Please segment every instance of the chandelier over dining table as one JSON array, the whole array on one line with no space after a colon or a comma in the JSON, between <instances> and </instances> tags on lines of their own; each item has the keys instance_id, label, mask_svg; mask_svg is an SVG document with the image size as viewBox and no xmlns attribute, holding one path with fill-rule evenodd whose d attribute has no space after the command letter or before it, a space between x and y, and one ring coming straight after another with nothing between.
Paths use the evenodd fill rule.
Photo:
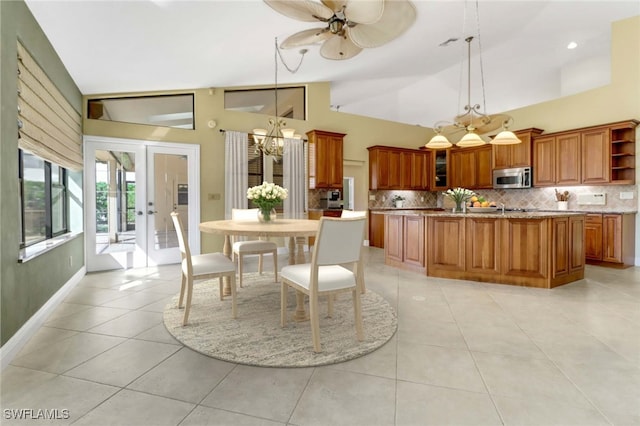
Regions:
<instances>
[{"instance_id":1,"label":"chandelier over dining table","mask_svg":"<svg viewBox=\"0 0 640 426\"><path fill-rule=\"evenodd\" d=\"M274 41L275 45L274 54L275 69L274 100L275 116L268 119L268 129L263 129L259 128L253 129L253 137L255 144L255 149L256 153L262 153L263 155L272 156L277 160L283 156L284 139L287 138L301 139L301 135L296 133L295 129L291 128L286 128L286 121L278 114L278 58L280 54L277 36ZM299 64L293 69L289 68L282 58L280 58L285 66L290 72L294 73L299 69L307 49L302 49L300 52L301 56Z\"/></svg>"}]
</instances>

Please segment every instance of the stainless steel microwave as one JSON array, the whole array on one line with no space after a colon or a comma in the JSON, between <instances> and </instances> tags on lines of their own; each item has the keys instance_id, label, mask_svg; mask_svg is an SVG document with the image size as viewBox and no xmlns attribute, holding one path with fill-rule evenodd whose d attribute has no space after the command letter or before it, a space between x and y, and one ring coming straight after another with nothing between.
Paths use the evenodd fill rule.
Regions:
<instances>
[{"instance_id":1,"label":"stainless steel microwave","mask_svg":"<svg viewBox=\"0 0 640 426\"><path fill-rule=\"evenodd\" d=\"M530 188L532 184L532 176L531 167L520 167L518 168L514 168L493 170L493 188L497 189Z\"/></svg>"}]
</instances>

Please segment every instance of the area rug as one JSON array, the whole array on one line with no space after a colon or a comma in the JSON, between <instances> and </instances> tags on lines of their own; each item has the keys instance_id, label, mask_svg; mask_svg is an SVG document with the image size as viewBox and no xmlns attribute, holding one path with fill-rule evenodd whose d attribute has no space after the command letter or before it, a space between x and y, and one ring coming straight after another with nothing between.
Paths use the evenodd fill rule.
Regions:
<instances>
[{"instance_id":1,"label":"area rug","mask_svg":"<svg viewBox=\"0 0 640 426\"><path fill-rule=\"evenodd\" d=\"M167 329L176 339L191 349L217 359L247 365L271 367L305 367L325 365L346 361L365 355L384 345L394 334L397 328L397 316L391 305L371 289L362 295L362 314L365 339L361 342L356 339L351 293L339 294L334 304L333 318L326 317L327 309L326 299L320 301L320 338L323 352L317 354L313 352L309 321L301 322L290 321L285 329L280 327L280 283L273 282L273 275L269 273L261 274L245 274L242 287L237 290L238 318L231 319L231 299L228 295L222 303L218 298L218 280L195 282L189 323L186 327L181 326L184 309L177 309L177 294L164 310L164 322ZM295 310L295 293L290 289L288 314L292 315Z\"/></svg>"}]
</instances>

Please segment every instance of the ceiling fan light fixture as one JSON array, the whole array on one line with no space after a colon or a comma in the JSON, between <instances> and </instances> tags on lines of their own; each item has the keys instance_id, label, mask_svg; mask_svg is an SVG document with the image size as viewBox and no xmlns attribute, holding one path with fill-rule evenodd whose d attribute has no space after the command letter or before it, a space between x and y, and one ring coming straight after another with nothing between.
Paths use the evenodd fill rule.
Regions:
<instances>
[{"instance_id":1,"label":"ceiling fan light fixture","mask_svg":"<svg viewBox=\"0 0 640 426\"><path fill-rule=\"evenodd\" d=\"M378 47L400 36L415 22L416 14L415 6L408 0L322 0L318 2L310 0L262 0L276 11L288 17L307 22L321 22L324 27L305 30L295 33L287 38L281 47L289 48L322 42L320 53L325 59L345 60L353 57L361 52L363 48L371 48Z\"/></svg>"}]
</instances>

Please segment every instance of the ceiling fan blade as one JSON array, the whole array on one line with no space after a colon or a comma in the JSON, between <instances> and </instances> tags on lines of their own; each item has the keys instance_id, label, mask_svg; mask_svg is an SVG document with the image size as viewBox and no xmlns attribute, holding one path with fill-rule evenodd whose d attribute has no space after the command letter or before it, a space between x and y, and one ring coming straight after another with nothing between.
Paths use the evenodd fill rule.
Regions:
<instances>
[{"instance_id":1,"label":"ceiling fan blade","mask_svg":"<svg viewBox=\"0 0 640 426\"><path fill-rule=\"evenodd\" d=\"M333 34L325 28L315 28L311 29L305 30L296 33L290 36L283 41L280 46L281 48L286 49L302 46L318 43L326 40L332 36Z\"/></svg>"},{"instance_id":2,"label":"ceiling fan blade","mask_svg":"<svg viewBox=\"0 0 640 426\"><path fill-rule=\"evenodd\" d=\"M356 45L365 48L378 47L394 39L399 36L404 32L414 23L416 16L415 6L410 2L406 0L386 0L384 10L381 18L375 24L359 25L347 28L350 37Z\"/></svg>"},{"instance_id":3,"label":"ceiling fan blade","mask_svg":"<svg viewBox=\"0 0 640 426\"><path fill-rule=\"evenodd\" d=\"M352 58L362 51L362 49L354 44L347 37L337 35L324 42L320 50L321 55L326 59L341 60Z\"/></svg>"},{"instance_id":4,"label":"ceiling fan blade","mask_svg":"<svg viewBox=\"0 0 640 426\"><path fill-rule=\"evenodd\" d=\"M383 14L385 6L385 0L352 0L346 1L345 16L350 21L356 22L359 24L371 24L379 21Z\"/></svg>"},{"instance_id":5,"label":"ceiling fan blade","mask_svg":"<svg viewBox=\"0 0 640 426\"><path fill-rule=\"evenodd\" d=\"M345 6L347 2L347 0L321 0L322 3L326 6L331 9L335 12L341 10L343 6Z\"/></svg>"},{"instance_id":6,"label":"ceiling fan blade","mask_svg":"<svg viewBox=\"0 0 640 426\"><path fill-rule=\"evenodd\" d=\"M318 20L325 21L331 18L334 14L333 10L330 9L324 5L310 0L264 0L265 3L278 12L288 17L302 21L310 22L314 22Z\"/></svg>"}]
</instances>

